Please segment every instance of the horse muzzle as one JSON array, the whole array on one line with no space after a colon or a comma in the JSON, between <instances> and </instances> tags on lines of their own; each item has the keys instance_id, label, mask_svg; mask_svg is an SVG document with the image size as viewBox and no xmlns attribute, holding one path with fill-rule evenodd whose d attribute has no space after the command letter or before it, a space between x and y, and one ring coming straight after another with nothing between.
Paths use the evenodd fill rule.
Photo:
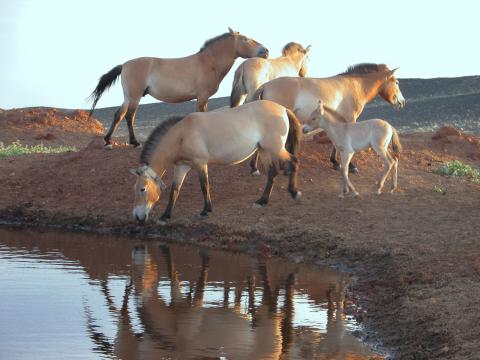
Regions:
<instances>
[{"instance_id":1,"label":"horse muzzle","mask_svg":"<svg viewBox=\"0 0 480 360\"><path fill-rule=\"evenodd\" d=\"M267 59L269 55L269 50L267 48L263 47L264 48L261 48L257 55L259 57Z\"/></svg>"},{"instance_id":2,"label":"horse muzzle","mask_svg":"<svg viewBox=\"0 0 480 360\"><path fill-rule=\"evenodd\" d=\"M138 221L143 226L148 219L148 214L143 208L137 207L133 209L133 215L134 219Z\"/></svg>"}]
</instances>

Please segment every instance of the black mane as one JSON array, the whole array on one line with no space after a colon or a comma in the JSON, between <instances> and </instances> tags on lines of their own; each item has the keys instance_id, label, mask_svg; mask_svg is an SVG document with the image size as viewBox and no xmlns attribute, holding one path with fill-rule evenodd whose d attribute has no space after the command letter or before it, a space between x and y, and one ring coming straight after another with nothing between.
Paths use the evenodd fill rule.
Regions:
<instances>
[{"instance_id":1,"label":"black mane","mask_svg":"<svg viewBox=\"0 0 480 360\"><path fill-rule=\"evenodd\" d=\"M222 34L210 39L206 41L202 47L200 48L199 52L203 52L206 48L220 40L221 40L225 39L233 35L229 32Z\"/></svg>"},{"instance_id":2,"label":"black mane","mask_svg":"<svg viewBox=\"0 0 480 360\"><path fill-rule=\"evenodd\" d=\"M143 164L149 165L150 158L156 147L158 143L168 131L172 127L179 122L185 117L181 116L172 116L157 126L149 136L144 145L140 157L140 163Z\"/></svg>"},{"instance_id":3,"label":"black mane","mask_svg":"<svg viewBox=\"0 0 480 360\"><path fill-rule=\"evenodd\" d=\"M368 63L362 63L354 65L348 67L346 71L338 75L344 75L363 74L367 74L369 73L382 71L386 69L386 65L382 64Z\"/></svg>"}]
</instances>

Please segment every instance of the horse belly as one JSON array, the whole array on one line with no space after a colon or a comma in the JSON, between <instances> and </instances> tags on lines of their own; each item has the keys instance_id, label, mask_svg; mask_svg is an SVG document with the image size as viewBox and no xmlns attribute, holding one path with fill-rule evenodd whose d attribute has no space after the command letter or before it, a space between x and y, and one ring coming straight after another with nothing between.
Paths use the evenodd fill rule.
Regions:
<instances>
[{"instance_id":1,"label":"horse belly","mask_svg":"<svg viewBox=\"0 0 480 360\"><path fill-rule=\"evenodd\" d=\"M196 93L193 84L191 80L184 79L167 74L159 75L152 75L148 81L148 94L160 101L171 102L173 103L178 102L188 101L196 98Z\"/></svg>"},{"instance_id":2,"label":"horse belly","mask_svg":"<svg viewBox=\"0 0 480 360\"><path fill-rule=\"evenodd\" d=\"M258 145L258 141L245 141L245 139L233 139L230 141L226 141L221 144L214 146L209 147L210 163L229 164L237 164L249 158L256 150Z\"/></svg>"}]
</instances>

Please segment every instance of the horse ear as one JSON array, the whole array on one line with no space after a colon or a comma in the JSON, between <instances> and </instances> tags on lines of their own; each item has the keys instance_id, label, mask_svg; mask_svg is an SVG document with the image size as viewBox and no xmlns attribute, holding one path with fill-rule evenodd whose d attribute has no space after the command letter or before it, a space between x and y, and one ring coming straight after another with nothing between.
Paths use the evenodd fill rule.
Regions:
<instances>
[{"instance_id":1,"label":"horse ear","mask_svg":"<svg viewBox=\"0 0 480 360\"><path fill-rule=\"evenodd\" d=\"M232 28L228 27L229 33L233 35L236 33Z\"/></svg>"},{"instance_id":2,"label":"horse ear","mask_svg":"<svg viewBox=\"0 0 480 360\"><path fill-rule=\"evenodd\" d=\"M388 77L389 77L393 76L397 69L398 71L399 67L398 67L394 69L389 71L388 73Z\"/></svg>"},{"instance_id":3,"label":"horse ear","mask_svg":"<svg viewBox=\"0 0 480 360\"><path fill-rule=\"evenodd\" d=\"M155 179L161 190L163 191L167 190L167 186L166 185L160 177L158 177Z\"/></svg>"},{"instance_id":4,"label":"horse ear","mask_svg":"<svg viewBox=\"0 0 480 360\"><path fill-rule=\"evenodd\" d=\"M312 45L308 45L305 50L306 50L307 53L310 49Z\"/></svg>"}]
</instances>

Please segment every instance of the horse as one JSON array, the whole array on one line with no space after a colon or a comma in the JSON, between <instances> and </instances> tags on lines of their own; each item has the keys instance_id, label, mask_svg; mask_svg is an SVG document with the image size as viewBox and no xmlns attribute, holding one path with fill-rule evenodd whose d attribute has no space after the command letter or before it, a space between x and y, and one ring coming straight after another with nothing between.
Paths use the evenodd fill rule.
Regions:
<instances>
[{"instance_id":1,"label":"horse","mask_svg":"<svg viewBox=\"0 0 480 360\"><path fill-rule=\"evenodd\" d=\"M148 94L160 101L175 103L197 99L197 111L207 111L209 97L216 93L220 83L226 75L238 57L246 58L255 57L268 57L268 49L260 43L229 28L229 32L206 41L198 53L186 57L168 59L164 58L144 57L131 60L115 67L101 77L97 86L90 96L93 102L90 112L90 117L96 105L105 90L114 84L120 75L124 96L124 102L115 114L110 128L104 138L106 148L112 148L111 138L123 117L126 118L129 134L129 143L137 148L141 144L136 140L133 127L138 106L141 98Z\"/></svg>"},{"instance_id":2,"label":"horse","mask_svg":"<svg viewBox=\"0 0 480 360\"><path fill-rule=\"evenodd\" d=\"M144 145L140 158L141 166L130 171L137 177L134 189L135 195L133 217L141 223L145 222L152 207L159 199L162 191L167 189L162 178L168 167L174 166L173 177L168 204L158 223L163 224L169 219L187 173L193 168L197 170L204 199L204 206L200 216L207 216L212 209L208 176L208 164L236 164L245 160L258 150L262 161L268 169L268 180L262 196L254 203L254 207L262 207L268 203L277 171L276 164L281 161L289 165L290 173L288 191L294 200L298 201L302 193L297 189L298 155L301 136L301 125L293 112L278 104L268 101L257 101L237 107L209 112L196 112L183 117L173 117L160 124L150 135Z\"/></svg>"},{"instance_id":3,"label":"horse","mask_svg":"<svg viewBox=\"0 0 480 360\"><path fill-rule=\"evenodd\" d=\"M380 119L372 119L354 123L349 122L336 111L329 107L319 100L317 109L313 111L308 122L304 127L304 132L308 132L320 127L324 129L336 148L340 152L341 164L341 171L343 179L343 190L339 196L342 198L351 190L354 196L360 195L349 180L348 172L348 166L353 155L358 151L367 148L372 147L384 163L384 169L378 184L377 194L381 194L386 178L393 169L392 180L392 187L391 192L395 191L397 187L397 173L399 157L402 149L398 134L395 128L385 121ZM392 145L392 153L388 148L391 141Z\"/></svg>"},{"instance_id":4,"label":"horse","mask_svg":"<svg viewBox=\"0 0 480 360\"><path fill-rule=\"evenodd\" d=\"M297 76L305 77L308 69L308 64L309 60L308 55L311 45L305 48L301 45L292 41L282 48L282 56L274 59L251 58L244 61L236 70L233 83L230 99L230 107L237 107L245 101L250 102L256 90L263 84L273 79L284 76Z\"/></svg>"},{"instance_id":5,"label":"horse","mask_svg":"<svg viewBox=\"0 0 480 360\"><path fill-rule=\"evenodd\" d=\"M351 66L346 71L335 76L324 78L283 77L272 80L262 85L253 96L254 100L261 99L274 101L292 110L302 123L306 122L318 105L318 100L322 100L324 104L335 110L350 122L356 122L366 105L378 95L397 109L405 107L405 100L399 87L399 82L395 75L396 69L391 70L384 64L363 63ZM259 175L256 156L250 163L252 175ZM340 167L336 159L336 151L334 146L330 160L336 170ZM356 166L350 163L350 172L358 172Z\"/></svg>"}]
</instances>

